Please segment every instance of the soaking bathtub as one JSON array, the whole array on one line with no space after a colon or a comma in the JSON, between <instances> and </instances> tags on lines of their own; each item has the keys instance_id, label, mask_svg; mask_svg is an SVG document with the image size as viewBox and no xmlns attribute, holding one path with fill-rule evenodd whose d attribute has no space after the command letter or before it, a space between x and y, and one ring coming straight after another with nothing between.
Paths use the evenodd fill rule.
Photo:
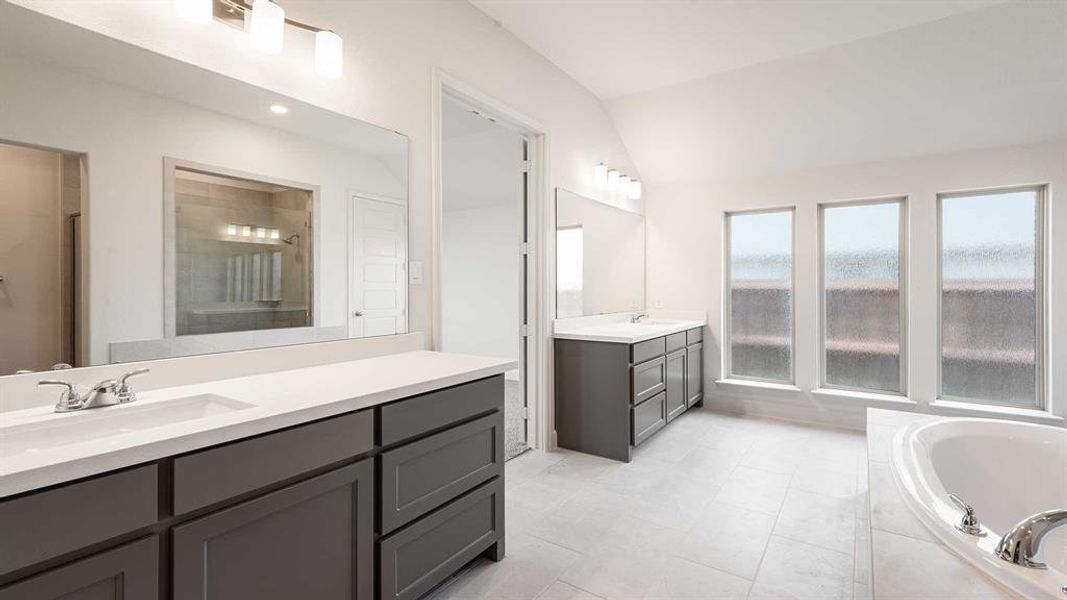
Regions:
<instances>
[{"instance_id":1,"label":"soaking bathtub","mask_svg":"<svg viewBox=\"0 0 1067 600\"><path fill-rule=\"evenodd\" d=\"M1067 429L1026 423L985 419L951 418L907 426L895 436L892 446L892 468L905 502L918 518L943 544L1023 598L1067 599L1063 589L1067 581L1067 526L1055 530L1045 539L1043 556L1048 569L1033 569L1009 563L995 556L994 549L1001 536L1026 517L1042 511L1067 508ZM967 535L954 528L964 514L947 498L950 493L956 494L973 507L985 530L984 538Z\"/></svg>"}]
</instances>

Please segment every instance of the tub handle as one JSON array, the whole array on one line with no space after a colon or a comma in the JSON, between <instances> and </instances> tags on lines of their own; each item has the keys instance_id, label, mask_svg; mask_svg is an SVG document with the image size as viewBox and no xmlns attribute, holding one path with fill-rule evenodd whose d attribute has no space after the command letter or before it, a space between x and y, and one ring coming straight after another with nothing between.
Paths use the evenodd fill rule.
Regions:
<instances>
[{"instance_id":1,"label":"tub handle","mask_svg":"<svg viewBox=\"0 0 1067 600\"><path fill-rule=\"evenodd\" d=\"M949 499L961 510L965 513L958 524L955 525L956 529L966 534L979 537L983 537L987 534L982 528L980 521L976 516L973 507L959 496L955 494L949 494Z\"/></svg>"}]
</instances>

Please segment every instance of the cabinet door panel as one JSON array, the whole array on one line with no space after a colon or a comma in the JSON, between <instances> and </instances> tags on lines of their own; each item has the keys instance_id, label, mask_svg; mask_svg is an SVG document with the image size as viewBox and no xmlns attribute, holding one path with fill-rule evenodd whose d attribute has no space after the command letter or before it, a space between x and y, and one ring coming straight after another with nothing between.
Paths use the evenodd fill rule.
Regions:
<instances>
[{"instance_id":1,"label":"cabinet door panel","mask_svg":"<svg viewBox=\"0 0 1067 600\"><path fill-rule=\"evenodd\" d=\"M703 399L703 365L702 344L698 343L687 347L686 366L687 396L686 403L688 407L692 407Z\"/></svg>"},{"instance_id":2,"label":"cabinet door panel","mask_svg":"<svg viewBox=\"0 0 1067 600\"><path fill-rule=\"evenodd\" d=\"M666 364L667 381L666 386L666 418L668 423L684 412L687 407L686 382L685 372L686 353L684 349L667 357Z\"/></svg>"},{"instance_id":3,"label":"cabinet door panel","mask_svg":"<svg viewBox=\"0 0 1067 600\"><path fill-rule=\"evenodd\" d=\"M158 558L159 540L155 535L60 567L0 589L0 600L121 600L125 599L150 600L158 598Z\"/></svg>"},{"instance_id":4,"label":"cabinet door panel","mask_svg":"<svg viewBox=\"0 0 1067 600\"><path fill-rule=\"evenodd\" d=\"M364 460L176 527L173 533L173 587L175 600L218 598L254 598L261 600L312 598L319 600L369 600L373 594L373 461Z\"/></svg>"}]
</instances>

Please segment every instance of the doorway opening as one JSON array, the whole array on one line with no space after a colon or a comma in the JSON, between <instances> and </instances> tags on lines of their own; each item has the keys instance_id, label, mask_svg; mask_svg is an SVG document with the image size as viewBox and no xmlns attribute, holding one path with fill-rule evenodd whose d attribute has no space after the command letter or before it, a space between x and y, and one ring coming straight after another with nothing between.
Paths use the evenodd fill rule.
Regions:
<instances>
[{"instance_id":1,"label":"doorway opening","mask_svg":"<svg viewBox=\"0 0 1067 600\"><path fill-rule=\"evenodd\" d=\"M516 361L519 367L505 374L505 455L508 460L536 445L531 439L531 330L532 316L530 254L531 138L517 127L462 98L444 92L441 104L441 179L439 285L439 347L440 351L505 357Z\"/></svg>"},{"instance_id":2,"label":"doorway opening","mask_svg":"<svg viewBox=\"0 0 1067 600\"><path fill-rule=\"evenodd\" d=\"M82 346L85 335L83 324L83 261L85 242L82 209L86 166L83 154L0 142L0 328L6 341L0 349L0 376L23 371L40 371L84 365Z\"/></svg>"}]
</instances>

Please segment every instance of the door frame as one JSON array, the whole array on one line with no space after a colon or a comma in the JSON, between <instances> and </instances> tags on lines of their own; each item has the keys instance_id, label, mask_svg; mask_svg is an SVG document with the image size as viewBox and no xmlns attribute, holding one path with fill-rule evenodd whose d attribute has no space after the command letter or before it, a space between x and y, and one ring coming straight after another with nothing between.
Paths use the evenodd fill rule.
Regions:
<instances>
[{"instance_id":1,"label":"door frame","mask_svg":"<svg viewBox=\"0 0 1067 600\"><path fill-rule=\"evenodd\" d=\"M554 445L549 387L548 355L550 342L554 287L549 284L548 253L551 240L545 223L554 223L554 205L550 183L550 133L539 121L482 92L436 67L432 73L431 108L431 240L432 258L430 274L431 330L431 348L440 352L442 331L441 279L440 275L443 207L442 166L442 104L445 94L493 115L497 120L515 129L526 138L528 167L527 182L527 239L526 310L527 324L526 351L527 445L532 449L550 450Z\"/></svg>"}]
</instances>

